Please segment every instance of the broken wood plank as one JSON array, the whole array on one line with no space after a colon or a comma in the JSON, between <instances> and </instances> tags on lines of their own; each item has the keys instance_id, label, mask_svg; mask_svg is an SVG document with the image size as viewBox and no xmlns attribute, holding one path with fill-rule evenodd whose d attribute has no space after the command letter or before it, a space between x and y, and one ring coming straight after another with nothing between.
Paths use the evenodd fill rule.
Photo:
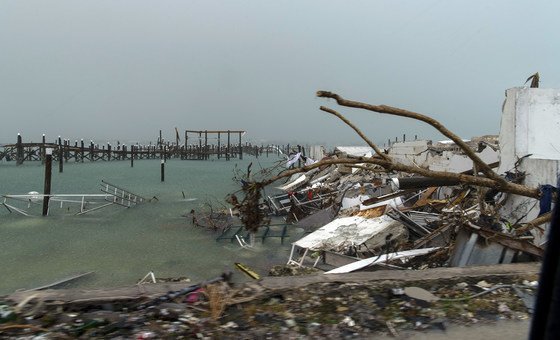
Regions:
<instances>
[{"instance_id":1,"label":"broken wood plank","mask_svg":"<svg viewBox=\"0 0 560 340\"><path fill-rule=\"evenodd\" d=\"M260 285L267 289L282 289L297 288L317 283L336 282L340 283L353 282L358 282L363 283L377 281L402 281L406 282L421 281L432 281L446 279L463 278L468 277L472 278L493 276L502 277L522 277L539 275L541 263L537 262L530 263L523 263L492 265L484 266L458 267L447 267L433 268L422 270L408 270L404 271L386 270L382 270L371 272L360 272L340 274L320 275L313 275L286 277L264 277Z\"/></svg>"},{"instance_id":2,"label":"broken wood plank","mask_svg":"<svg viewBox=\"0 0 560 340\"><path fill-rule=\"evenodd\" d=\"M49 284L30 289L23 291L25 292L42 290L56 287L57 286L74 281L78 279L89 275L94 273L94 271L88 271L90 272L81 273L59 280Z\"/></svg>"},{"instance_id":3,"label":"broken wood plank","mask_svg":"<svg viewBox=\"0 0 560 340\"><path fill-rule=\"evenodd\" d=\"M467 223L462 226L469 228L474 232L487 239L498 243L506 247L516 250L522 251L529 254L542 258L544 254L544 249L540 248L529 241L516 238L510 235L486 229L480 228L471 224Z\"/></svg>"}]
</instances>

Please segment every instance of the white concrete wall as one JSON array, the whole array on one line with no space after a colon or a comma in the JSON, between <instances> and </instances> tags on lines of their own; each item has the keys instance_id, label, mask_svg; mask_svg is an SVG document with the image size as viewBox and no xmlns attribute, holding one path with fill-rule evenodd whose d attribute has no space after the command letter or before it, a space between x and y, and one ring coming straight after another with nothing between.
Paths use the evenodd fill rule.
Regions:
<instances>
[{"instance_id":1,"label":"white concrete wall","mask_svg":"<svg viewBox=\"0 0 560 340\"><path fill-rule=\"evenodd\" d=\"M521 88L507 89L502 117L499 141L501 151L499 173L504 173L513 169L517 160L525 156L532 154L521 161L518 170L525 172L527 176L523 184L534 187L544 184L551 184L556 186L557 178L560 168L560 89ZM539 204L537 200L511 195L502 211L504 217L513 223L520 217L524 221L528 221L537 217L539 210Z\"/></svg>"},{"instance_id":2,"label":"white concrete wall","mask_svg":"<svg viewBox=\"0 0 560 340\"><path fill-rule=\"evenodd\" d=\"M388 154L396 161L406 165L414 165L436 171L445 171L458 173L473 169L473 162L467 156L451 151L443 151L441 155L435 153L427 150L431 142L424 140L420 141L402 142L393 144ZM482 152L477 154L482 160L489 164L499 161L499 152L487 146Z\"/></svg>"},{"instance_id":3,"label":"white concrete wall","mask_svg":"<svg viewBox=\"0 0 560 340\"><path fill-rule=\"evenodd\" d=\"M401 142L397 142L392 144L389 150L389 156L398 162L407 165L416 165L422 167L427 167L426 163L428 156L428 152L426 151L428 147L431 142L427 140L417 140L419 141Z\"/></svg>"},{"instance_id":4,"label":"white concrete wall","mask_svg":"<svg viewBox=\"0 0 560 340\"><path fill-rule=\"evenodd\" d=\"M459 173L473 169L473 162L471 159L464 155L448 151L444 151L442 155L433 157L432 161L430 162L429 169L435 171L445 171ZM487 164L498 162L500 153L487 146L482 152L475 154Z\"/></svg>"}]
</instances>

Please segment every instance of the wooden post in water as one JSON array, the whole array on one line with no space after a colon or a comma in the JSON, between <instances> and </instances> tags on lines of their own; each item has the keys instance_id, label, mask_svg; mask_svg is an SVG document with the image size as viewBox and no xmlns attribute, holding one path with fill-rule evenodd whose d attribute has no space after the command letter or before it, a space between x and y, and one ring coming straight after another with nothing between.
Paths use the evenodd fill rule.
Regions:
<instances>
[{"instance_id":1,"label":"wooden post in water","mask_svg":"<svg viewBox=\"0 0 560 340\"><path fill-rule=\"evenodd\" d=\"M45 151L45 166L44 187L43 206L42 215L47 216L48 214L49 202L51 190L52 163L52 149L48 147Z\"/></svg>"},{"instance_id":2,"label":"wooden post in water","mask_svg":"<svg viewBox=\"0 0 560 340\"><path fill-rule=\"evenodd\" d=\"M111 159L111 145L108 141L107 146L107 160L110 161Z\"/></svg>"},{"instance_id":3,"label":"wooden post in water","mask_svg":"<svg viewBox=\"0 0 560 340\"><path fill-rule=\"evenodd\" d=\"M22 139L22 138L19 132L17 136L16 151L16 165L20 165L23 164L24 157L24 153Z\"/></svg>"},{"instance_id":4,"label":"wooden post in water","mask_svg":"<svg viewBox=\"0 0 560 340\"><path fill-rule=\"evenodd\" d=\"M69 152L69 147L70 145L69 140L65 139L63 142L64 156L66 164L68 162Z\"/></svg>"},{"instance_id":5,"label":"wooden post in water","mask_svg":"<svg viewBox=\"0 0 560 340\"><path fill-rule=\"evenodd\" d=\"M83 139L81 139L80 144L80 155L81 161L83 164L84 160L84 143Z\"/></svg>"},{"instance_id":6,"label":"wooden post in water","mask_svg":"<svg viewBox=\"0 0 560 340\"><path fill-rule=\"evenodd\" d=\"M221 136L220 132L218 132L217 147L217 158L220 159L221 147Z\"/></svg>"},{"instance_id":7,"label":"wooden post in water","mask_svg":"<svg viewBox=\"0 0 560 340\"><path fill-rule=\"evenodd\" d=\"M131 167L134 167L134 156L135 146L133 145L131 145L131 151L130 149L131 154L130 157L131 163Z\"/></svg>"},{"instance_id":8,"label":"wooden post in water","mask_svg":"<svg viewBox=\"0 0 560 340\"><path fill-rule=\"evenodd\" d=\"M230 158L230 132L228 129L227 134L227 139L226 156L226 160L229 160Z\"/></svg>"},{"instance_id":9,"label":"wooden post in water","mask_svg":"<svg viewBox=\"0 0 560 340\"><path fill-rule=\"evenodd\" d=\"M159 130L159 142L158 140L160 155L160 159L163 159L163 143L162 132L163 131Z\"/></svg>"},{"instance_id":10,"label":"wooden post in water","mask_svg":"<svg viewBox=\"0 0 560 340\"><path fill-rule=\"evenodd\" d=\"M242 134L243 133L239 132L239 159L242 160L243 158L242 141Z\"/></svg>"},{"instance_id":11,"label":"wooden post in water","mask_svg":"<svg viewBox=\"0 0 560 340\"><path fill-rule=\"evenodd\" d=\"M45 163L46 153L46 137L44 133L42 136L41 159L43 165Z\"/></svg>"},{"instance_id":12,"label":"wooden post in water","mask_svg":"<svg viewBox=\"0 0 560 340\"><path fill-rule=\"evenodd\" d=\"M208 133L206 129L204 132L204 158L206 161L209 157L208 152Z\"/></svg>"},{"instance_id":13,"label":"wooden post in water","mask_svg":"<svg viewBox=\"0 0 560 340\"><path fill-rule=\"evenodd\" d=\"M201 154L202 146L202 134L200 130L199 132L199 142L198 153L198 157L197 157L199 160L202 159L202 152Z\"/></svg>"},{"instance_id":14,"label":"wooden post in water","mask_svg":"<svg viewBox=\"0 0 560 340\"><path fill-rule=\"evenodd\" d=\"M58 158L59 164L59 173L63 173L63 153L62 140L60 136L58 138L58 154L59 160Z\"/></svg>"},{"instance_id":15,"label":"wooden post in water","mask_svg":"<svg viewBox=\"0 0 560 340\"><path fill-rule=\"evenodd\" d=\"M165 178L165 161L163 160L161 160L161 164L160 168L161 172L161 182L164 182Z\"/></svg>"},{"instance_id":16,"label":"wooden post in water","mask_svg":"<svg viewBox=\"0 0 560 340\"><path fill-rule=\"evenodd\" d=\"M188 159L189 158L188 151L188 133L185 129L184 146L184 159Z\"/></svg>"},{"instance_id":17,"label":"wooden post in water","mask_svg":"<svg viewBox=\"0 0 560 340\"><path fill-rule=\"evenodd\" d=\"M94 161L94 144L92 140L90 140L90 151L89 155L90 161Z\"/></svg>"}]
</instances>

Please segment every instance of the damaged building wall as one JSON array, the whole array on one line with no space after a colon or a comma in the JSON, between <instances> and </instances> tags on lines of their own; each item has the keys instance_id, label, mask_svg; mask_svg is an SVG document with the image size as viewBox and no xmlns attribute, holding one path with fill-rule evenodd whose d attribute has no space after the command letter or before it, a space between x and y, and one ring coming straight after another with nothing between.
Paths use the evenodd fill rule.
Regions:
<instances>
[{"instance_id":1,"label":"damaged building wall","mask_svg":"<svg viewBox=\"0 0 560 340\"><path fill-rule=\"evenodd\" d=\"M501 151L499 173L516 170L526 173L525 185L534 187L547 184L557 186L557 178L560 168L560 140L557 135L560 127L560 90L556 89L524 88L511 88L506 91L506 99L504 103L499 140ZM537 217L539 212L539 201L525 197L510 195L507 200L502 210L502 215L510 220L524 222L529 221ZM544 236L536 233L536 244L540 243Z\"/></svg>"},{"instance_id":2,"label":"damaged building wall","mask_svg":"<svg viewBox=\"0 0 560 340\"><path fill-rule=\"evenodd\" d=\"M444 151L441 156L432 158L434 159L430 162L429 169L433 171L446 171L458 173L467 171L473 168L473 161L465 155L449 151ZM489 147L485 147L481 152L476 153L478 157L482 159L485 163L489 164L497 162L499 158L499 151L493 149Z\"/></svg>"},{"instance_id":3,"label":"damaged building wall","mask_svg":"<svg viewBox=\"0 0 560 340\"><path fill-rule=\"evenodd\" d=\"M459 173L473 169L473 161L461 152L453 143L439 142L432 145L432 141L422 140L418 141L404 142L394 143L389 151L389 155L397 162L407 165L414 165L434 171L445 171ZM487 146L475 154L486 163L491 164L497 162L499 158L499 151L497 147L495 148ZM478 148L479 142L484 142L485 145L492 144L487 141L493 139L486 135L486 137L473 138L469 142L472 148Z\"/></svg>"},{"instance_id":4,"label":"damaged building wall","mask_svg":"<svg viewBox=\"0 0 560 340\"><path fill-rule=\"evenodd\" d=\"M423 167L427 167L429 154L428 150L431 145L431 141L425 140L416 140L418 141L401 142L397 142L391 145L391 147L389 150L389 156L396 161L406 165L417 165Z\"/></svg>"}]
</instances>

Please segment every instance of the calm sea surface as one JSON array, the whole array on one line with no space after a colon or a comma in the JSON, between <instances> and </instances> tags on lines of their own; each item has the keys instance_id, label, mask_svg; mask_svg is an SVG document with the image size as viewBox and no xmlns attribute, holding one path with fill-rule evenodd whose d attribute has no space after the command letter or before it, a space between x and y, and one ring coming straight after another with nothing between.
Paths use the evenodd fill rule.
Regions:
<instances>
[{"instance_id":1,"label":"calm sea surface","mask_svg":"<svg viewBox=\"0 0 560 340\"><path fill-rule=\"evenodd\" d=\"M236 243L215 240L218 235L202 228L191 225L190 218L182 217L192 209L200 210L207 202L215 208L226 207L224 196L239 189L239 185L233 181L235 165L244 170L253 161L253 170L270 166L279 159L246 156L244 160L184 161L171 159L166 162L165 182L160 182L160 160L136 160L132 169L129 161L66 163L62 174L58 172L58 164L53 162L52 194L69 194L100 193L100 182L104 180L147 198L156 196L159 200L127 209L119 206L112 206L84 215L76 216L79 205L51 205L52 215L29 217L10 212L0 204L0 294L6 294L18 289L28 289L50 283L81 272L94 271L91 275L69 286L89 288L108 287L134 284L152 270L157 277L172 277L185 276L196 282L217 276L226 270L232 270L236 281L249 280L234 268L234 262L243 262L263 275L271 265L285 263L289 254L289 242L301 237L301 230L292 229L289 233L292 238L282 246L278 238L266 240L264 244L258 243L254 250L243 249ZM39 162L26 162L21 166L0 161L0 194L25 194L31 191L43 192L44 168ZM36 208L35 214L40 216L40 209Z\"/></svg>"}]
</instances>

